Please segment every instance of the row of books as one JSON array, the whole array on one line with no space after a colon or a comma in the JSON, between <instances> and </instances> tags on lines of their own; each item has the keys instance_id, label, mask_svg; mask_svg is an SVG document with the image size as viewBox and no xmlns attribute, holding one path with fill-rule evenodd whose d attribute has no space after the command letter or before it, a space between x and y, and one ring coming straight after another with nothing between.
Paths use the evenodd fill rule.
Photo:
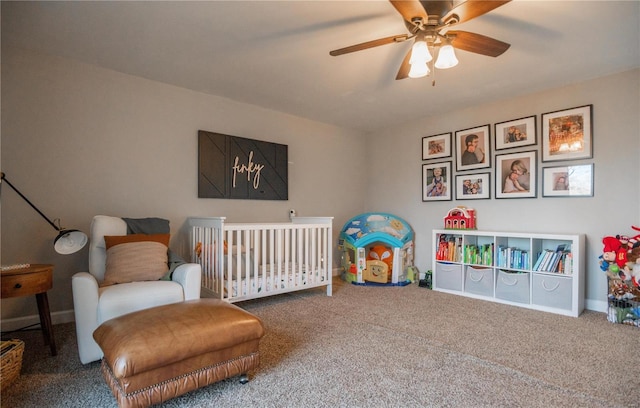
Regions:
<instances>
[{"instance_id":1,"label":"row of books","mask_svg":"<svg viewBox=\"0 0 640 408\"><path fill-rule=\"evenodd\" d=\"M506 247L500 246L496 255L497 261L496 265L501 268L524 269L528 269L529 261L529 253L528 251L513 247Z\"/></svg>"},{"instance_id":2,"label":"row of books","mask_svg":"<svg viewBox=\"0 0 640 408\"><path fill-rule=\"evenodd\" d=\"M462 262L462 237L448 237L445 235L441 235L440 238L436 254L436 260L448 261L453 262Z\"/></svg>"},{"instance_id":3,"label":"row of books","mask_svg":"<svg viewBox=\"0 0 640 408\"><path fill-rule=\"evenodd\" d=\"M463 246L461 237L441 235L439 241L436 256L436 260L488 266L494 265L501 268L529 270L530 264L530 256L529 251L513 247L499 246L494 256L494 244L476 245L471 244ZM537 259L531 270L535 271L565 274L572 274L573 268L573 261L570 244L561 244L554 250L548 249L537 253Z\"/></svg>"},{"instance_id":4,"label":"row of books","mask_svg":"<svg viewBox=\"0 0 640 408\"><path fill-rule=\"evenodd\" d=\"M536 271L551 272L563 274L572 274L573 261L571 249L570 245L566 245L562 244L557 247L556 250L545 250L538 254L538 258L532 269L532 270Z\"/></svg>"},{"instance_id":5,"label":"row of books","mask_svg":"<svg viewBox=\"0 0 640 408\"><path fill-rule=\"evenodd\" d=\"M465 245L464 250L464 263L480 265L485 265L489 266L493 265L493 244L487 244L478 246L472 244L470 245Z\"/></svg>"}]
</instances>

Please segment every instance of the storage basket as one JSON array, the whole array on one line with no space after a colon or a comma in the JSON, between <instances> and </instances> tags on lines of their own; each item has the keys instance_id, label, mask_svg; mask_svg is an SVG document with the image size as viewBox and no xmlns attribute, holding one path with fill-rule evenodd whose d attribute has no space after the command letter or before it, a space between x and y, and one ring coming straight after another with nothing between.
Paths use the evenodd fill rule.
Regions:
<instances>
[{"instance_id":1,"label":"storage basket","mask_svg":"<svg viewBox=\"0 0 640 408\"><path fill-rule=\"evenodd\" d=\"M0 378L1 390L3 391L9 386L19 377L21 369L24 347L24 341L16 339L5 341L1 341L0 346Z\"/></svg>"},{"instance_id":2,"label":"storage basket","mask_svg":"<svg viewBox=\"0 0 640 408\"><path fill-rule=\"evenodd\" d=\"M608 309L607 318L609 322L625 324L638 327L640 328L640 296L637 296L638 290L632 282L619 279L612 279L608 277L608 286L609 290L608 297Z\"/></svg>"}]
</instances>

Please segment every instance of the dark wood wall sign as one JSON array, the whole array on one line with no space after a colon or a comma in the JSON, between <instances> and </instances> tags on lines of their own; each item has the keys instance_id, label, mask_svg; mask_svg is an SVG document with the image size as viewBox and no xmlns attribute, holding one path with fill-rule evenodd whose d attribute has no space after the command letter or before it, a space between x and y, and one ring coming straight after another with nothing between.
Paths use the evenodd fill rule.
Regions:
<instances>
[{"instance_id":1,"label":"dark wood wall sign","mask_svg":"<svg viewBox=\"0 0 640 408\"><path fill-rule=\"evenodd\" d=\"M204 198L288 200L288 146L269 142L255 140L199 130L198 135L199 160L198 169L198 198Z\"/></svg>"}]
</instances>

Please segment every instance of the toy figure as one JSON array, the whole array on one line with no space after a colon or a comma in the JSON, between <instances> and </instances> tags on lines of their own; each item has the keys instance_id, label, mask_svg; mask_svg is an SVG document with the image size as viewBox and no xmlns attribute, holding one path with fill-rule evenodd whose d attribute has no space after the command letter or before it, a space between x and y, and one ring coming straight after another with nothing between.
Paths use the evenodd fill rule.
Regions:
<instances>
[{"instance_id":1,"label":"toy figure","mask_svg":"<svg viewBox=\"0 0 640 408\"><path fill-rule=\"evenodd\" d=\"M370 250L367 256L367 260L378 260L383 262L387 264L390 272L392 271L393 263L393 254L392 250L383 245L374 245Z\"/></svg>"},{"instance_id":2,"label":"toy figure","mask_svg":"<svg viewBox=\"0 0 640 408\"><path fill-rule=\"evenodd\" d=\"M619 239L623 247L626 247L627 251L630 252L634 249L638 247L640 247L640 234L637 235L633 237L631 237L623 235L617 235L616 238ZM635 226L631 226L631 228L637 231L640 231L640 228Z\"/></svg>"},{"instance_id":3,"label":"toy figure","mask_svg":"<svg viewBox=\"0 0 640 408\"><path fill-rule=\"evenodd\" d=\"M618 239L612 236L603 237L603 245L604 243L603 253L601 256L601 269L609 274L611 278L617 279L628 280L625 272L628 272L628 268L626 264L626 253ZM624 262L620 261L624 258Z\"/></svg>"}]
</instances>

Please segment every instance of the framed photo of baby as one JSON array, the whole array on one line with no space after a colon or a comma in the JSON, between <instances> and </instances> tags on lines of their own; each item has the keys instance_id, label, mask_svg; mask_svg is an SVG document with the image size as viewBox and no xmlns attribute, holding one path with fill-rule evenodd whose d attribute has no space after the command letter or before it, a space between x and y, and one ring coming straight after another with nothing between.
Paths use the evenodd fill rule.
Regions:
<instances>
[{"instance_id":1,"label":"framed photo of baby","mask_svg":"<svg viewBox=\"0 0 640 408\"><path fill-rule=\"evenodd\" d=\"M536 181L537 170L536 167L537 151L528 151L516 153L496 155L496 177L495 183L496 198L527 198L536 197L537 186Z\"/></svg>"},{"instance_id":2,"label":"framed photo of baby","mask_svg":"<svg viewBox=\"0 0 640 408\"><path fill-rule=\"evenodd\" d=\"M422 160L436 159L437 158L451 157L451 141L452 133L445 133L437 135L425 137L422 138Z\"/></svg>"},{"instance_id":3,"label":"framed photo of baby","mask_svg":"<svg viewBox=\"0 0 640 408\"><path fill-rule=\"evenodd\" d=\"M542 162L571 160L587 158L593 158L592 143L593 136L592 133L592 105L585 106L542 114Z\"/></svg>"},{"instance_id":4,"label":"framed photo of baby","mask_svg":"<svg viewBox=\"0 0 640 408\"><path fill-rule=\"evenodd\" d=\"M490 173L480 173L456 175L456 200L490 199Z\"/></svg>"},{"instance_id":5,"label":"framed photo of baby","mask_svg":"<svg viewBox=\"0 0 640 408\"><path fill-rule=\"evenodd\" d=\"M565 166L553 167L547 167L542 169L542 197L590 197L594 195L593 188L593 164L586 164L584 165Z\"/></svg>"},{"instance_id":6,"label":"framed photo of baby","mask_svg":"<svg viewBox=\"0 0 640 408\"><path fill-rule=\"evenodd\" d=\"M495 147L496 151L499 150L525 146L536 144L536 115L499 123L495 123Z\"/></svg>"},{"instance_id":7,"label":"framed photo of baby","mask_svg":"<svg viewBox=\"0 0 640 408\"><path fill-rule=\"evenodd\" d=\"M456 167L458 171L462 171L467 170L490 167L490 125L479 126L479 127L456 131Z\"/></svg>"},{"instance_id":8,"label":"framed photo of baby","mask_svg":"<svg viewBox=\"0 0 640 408\"><path fill-rule=\"evenodd\" d=\"M422 165L422 189L423 193L422 200L423 202L430 201L442 201L451 200L451 161L444 162Z\"/></svg>"}]
</instances>

